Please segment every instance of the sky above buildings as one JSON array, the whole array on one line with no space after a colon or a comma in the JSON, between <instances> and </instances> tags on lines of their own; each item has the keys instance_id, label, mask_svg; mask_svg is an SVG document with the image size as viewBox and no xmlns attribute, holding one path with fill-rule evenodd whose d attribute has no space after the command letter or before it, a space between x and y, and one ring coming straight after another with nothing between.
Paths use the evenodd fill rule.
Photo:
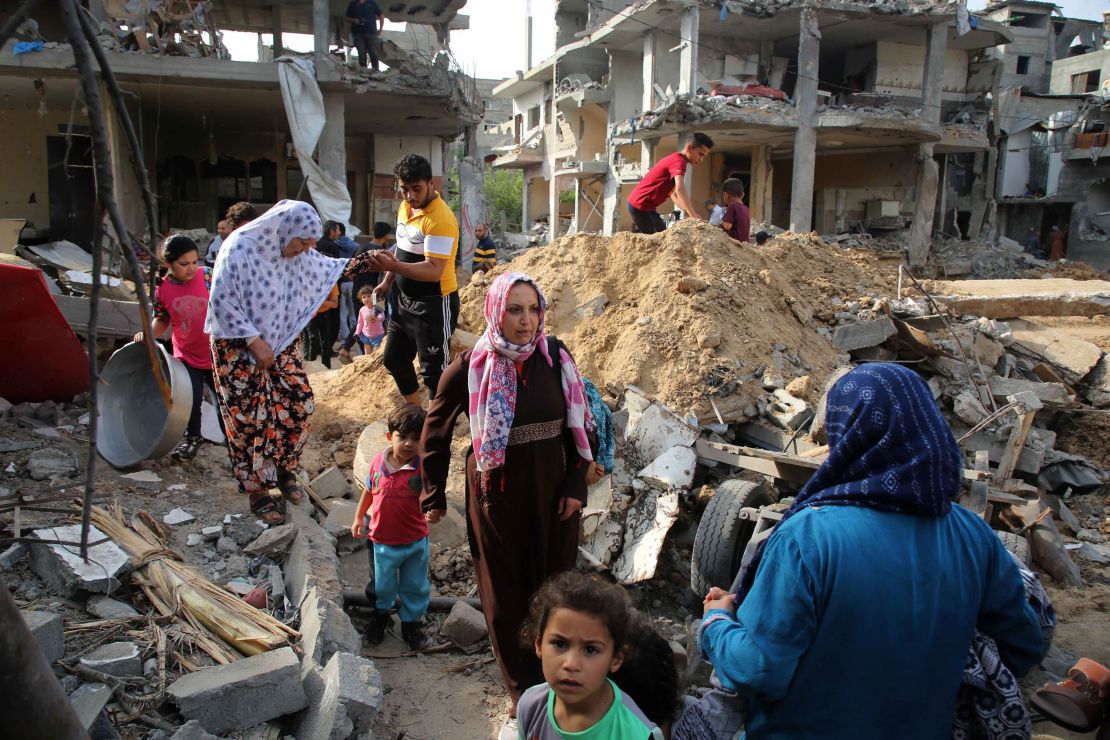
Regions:
<instances>
[{"instance_id":1,"label":"sky above buildings","mask_svg":"<svg viewBox=\"0 0 1110 740\"><path fill-rule=\"evenodd\" d=\"M525 68L525 38L526 18L529 6L533 17L533 62L540 62L554 51L554 0L469 0L462 12L470 17L469 30L451 32L451 45L454 55L465 72L480 78L505 78ZM1106 0L1063 0L1060 4L1064 16L1099 20L1106 7ZM225 33L225 42L235 60L257 60L257 42L254 34ZM306 35L289 35L283 38L286 45L298 51L311 51L312 39ZM986 0L970 0L969 6L973 11L986 5ZM387 23L385 28L400 30L404 25ZM264 36L265 43L270 43L269 36Z\"/></svg>"}]
</instances>

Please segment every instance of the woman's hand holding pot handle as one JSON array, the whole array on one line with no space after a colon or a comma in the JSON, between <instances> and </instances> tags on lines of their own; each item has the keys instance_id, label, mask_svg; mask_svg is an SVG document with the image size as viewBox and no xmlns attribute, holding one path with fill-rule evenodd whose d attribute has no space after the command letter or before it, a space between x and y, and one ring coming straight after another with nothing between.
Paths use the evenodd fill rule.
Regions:
<instances>
[{"instance_id":1,"label":"woman's hand holding pot handle","mask_svg":"<svg viewBox=\"0 0 1110 740\"><path fill-rule=\"evenodd\" d=\"M271 347L259 336L249 342L247 346L255 358L257 366L263 370L269 370L275 364L275 356Z\"/></svg>"}]
</instances>

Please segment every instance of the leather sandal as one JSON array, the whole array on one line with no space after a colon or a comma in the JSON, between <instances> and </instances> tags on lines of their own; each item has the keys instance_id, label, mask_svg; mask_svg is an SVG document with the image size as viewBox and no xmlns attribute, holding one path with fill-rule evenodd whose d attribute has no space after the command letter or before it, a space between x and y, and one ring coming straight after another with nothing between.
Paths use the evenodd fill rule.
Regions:
<instances>
[{"instance_id":1,"label":"leather sandal","mask_svg":"<svg viewBox=\"0 0 1110 740\"><path fill-rule=\"evenodd\" d=\"M278 474L277 487L281 492L285 499L296 505L300 504L304 501L305 495L294 473L286 470L282 470Z\"/></svg>"},{"instance_id":2,"label":"leather sandal","mask_svg":"<svg viewBox=\"0 0 1110 740\"><path fill-rule=\"evenodd\" d=\"M1085 733L1099 728L1107 719L1110 696L1110 670L1093 660L1081 658L1069 670L1068 679L1057 683L1048 683L1032 695L1031 702L1038 711L1052 721L1074 732Z\"/></svg>"},{"instance_id":3,"label":"leather sandal","mask_svg":"<svg viewBox=\"0 0 1110 740\"><path fill-rule=\"evenodd\" d=\"M251 495L250 504L250 510L264 522L268 525L273 526L282 525L285 521L285 516L278 504L271 495L265 492Z\"/></svg>"}]
</instances>

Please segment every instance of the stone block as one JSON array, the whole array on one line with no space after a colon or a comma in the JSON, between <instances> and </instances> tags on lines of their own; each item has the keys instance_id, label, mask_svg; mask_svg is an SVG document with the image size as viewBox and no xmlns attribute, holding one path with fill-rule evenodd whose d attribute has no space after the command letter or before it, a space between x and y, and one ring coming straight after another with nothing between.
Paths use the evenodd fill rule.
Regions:
<instances>
[{"instance_id":1,"label":"stone block","mask_svg":"<svg viewBox=\"0 0 1110 740\"><path fill-rule=\"evenodd\" d=\"M310 481L311 486L318 496L325 499L342 498L349 496L352 490L352 486L343 472L337 467L332 466Z\"/></svg>"},{"instance_id":2,"label":"stone block","mask_svg":"<svg viewBox=\"0 0 1110 740\"><path fill-rule=\"evenodd\" d=\"M653 403L642 413L635 428L635 442L643 460L653 460L666 451L675 446L692 447L700 433L699 429L692 427L661 404Z\"/></svg>"},{"instance_id":3,"label":"stone block","mask_svg":"<svg viewBox=\"0 0 1110 740\"><path fill-rule=\"evenodd\" d=\"M176 526L194 521L195 516L181 508L174 508L163 517L164 523L171 526Z\"/></svg>"},{"instance_id":4,"label":"stone block","mask_svg":"<svg viewBox=\"0 0 1110 740\"><path fill-rule=\"evenodd\" d=\"M111 540L89 547L89 561L84 561L79 554L79 547L73 545L33 544L31 550L31 568L48 585L52 593L72 599L76 598L80 592L84 591L110 594L120 586L120 578L131 569L127 554ZM82 527L78 524L34 530L32 535L40 539L79 543ZM90 542L106 538L104 534L94 526L90 526L88 538Z\"/></svg>"},{"instance_id":5,"label":"stone block","mask_svg":"<svg viewBox=\"0 0 1110 740\"><path fill-rule=\"evenodd\" d=\"M14 544L8 548L2 553L0 553L0 569L8 569L12 567L24 557L28 554L29 550L25 543L20 542Z\"/></svg>"},{"instance_id":6,"label":"stone block","mask_svg":"<svg viewBox=\"0 0 1110 740\"><path fill-rule=\"evenodd\" d=\"M139 648L135 643L123 641L105 644L80 659L81 665L104 674L117 677L142 676L142 661Z\"/></svg>"},{"instance_id":7,"label":"stone block","mask_svg":"<svg viewBox=\"0 0 1110 740\"><path fill-rule=\"evenodd\" d=\"M219 734L234 730L243 730L263 722L299 711L307 705L307 699L301 682L299 661L291 648L284 648L245 658L231 663L183 675L168 687L167 696L179 706L182 716L189 720L196 719L207 732Z\"/></svg>"},{"instance_id":8,"label":"stone block","mask_svg":"<svg viewBox=\"0 0 1110 740\"><path fill-rule=\"evenodd\" d=\"M50 664L52 664L64 656L65 648L63 618L58 614L52 612L21 610L20 613L29 631Z\"/></svg>"},{"instance_id":9,"label":"stone block","mask_svg":"<svg viewBox=\"0 0 1110 740\"><path fill-rule=\"evenodd\" d=\"M777 389L772 394L773 402L768 406L765 416L777 426L785 430L796 430L813 416L812 410L807 402L803 399L795 397L785 390Z\"/></svg>"},{"instance_id":10,"label":"stone block","mask_svg":"<svg viewBox=\"0 0 1110 740\"><path fill-rule=\"evenodd\" d=\"M90 683L79 686L69 697L70 704L82 725L87 729L91 728L113 695L112 689L101 683Z\"/></svg>"},{"instance_id":11,"label":"stone block","mask_svg":"<svg viewBox=\"0 0 1110 740\"><path fill-rule=\"evenodd\" d=\"M301 740L342 740L372 736L372 725L381 705L383 693L380 673L371 660L348 653L336 653L328 661L319 676L323 686L319 699L313 702L297 730L296 736Z\"/></svg>"},{"instance_id":12,"label":"stone block","mask_svg":"<svg viewBox=\"0 0 1110 740\"><path fill-rule=\"evenodd\" d=\"M849 352L879 345L891 337L897 334L897 328L888 317L874 320L847 324L837 327L833 335L833 344L839 349Z\"/></svg>"},{"instance_id":13,"label":"stone block","mask_svg":"<svg viewBox=\"0 0 1110 740\"><path fill-rule=\"evenodd\" d=\"M687 489L692 484L697 458L696 452L691 447L673 446L657 457L648 465L640 471L639 476L655 483L666 489Z\"/></svg>"},{"instance_id":14,"label":"stone block","mask_svg":"<svg viewBox=\"0 0 1110 740\"><path fill-rule=\"evenodd\" d=\"M388 430L385 423L379 421L367 425L361 433L357 443L353 465L353 475L354 479L353 488L355 495L362 495L369 472L370 465L377 453L383 450L387 444L386 435Z\"/></svg>"},{"instance_id":15,"label":"stone block","mask_svg":"<svg viewBox=\"0 0 1110 740\"><path fill-rule=\"evenodd\" d=\"M458 645L465 647L476 643L488 635L488 628L483 613L462 601L458 601L453 606L447 618L440 629L440 634L450 639Z\"/></svg>"},{"instance_id":16,"label":"stone block","mask_svg":"<svg viewBox=\"0 0 1110 740\"><path fill-rule=\"evenodd\" d=\"M991 394L997 399L1001 399L1024 392L1031 392L1044 404L1065 405L1072 403L1074 399L1065 385L1058 383L1050 383L1036 382L1018 378L1002 378L994 375L988 381Z\"/></svg>"},{"instance_id":17,"label":"stone block","mask_svg":"<svg viewBox=\"0 0 1110 740\"><path fill-rule=\"evenodd\" d=\"M86 606L86 611L102 619L132 618L140 616L139 612L129 605L102 594L95 594L89 597Z\"/></svg>"},{"instance_id":18,"label":"stone block","mask_svg":"<svg viewBox=\"0 0 1110 740\"><path fill-rule=\"evenodd\" d=\"M55 477L71 477L78 472L78 462L76 456L70 452L53 448L46 448L33 451L28 461L28 470L32 479L39 481L45 480Z\"/></svg>"},{"instance_id":19,"label":"stone block","mask_svg":"<svg viewBox=\"0 0 1110 740\"><path fill-rule=\"evenodd\" d=\"M213 735L206 731L198 721L194 720L190 720L180 727L172 736L169 740L219 740L218 736Z\"/></svg>"},{"instance_id":20,"label":"stone block","mask_svg":"<svg viewBox=\"0 0 1110 740\"><path fill-rule=\"evenodd\" d=\"M244 553L253 557L262 556L271 556L287 552L296 535L296 531L291 524L283 524L266 530L254 540L244 547Z\"/></svg>"},{"instance_id":21,"label":"stone block","mask_svg":"<svg viewBox=\"0 0 1110 740\"><path fill-rule=\"evenodd\" d=\"M350 530L357 508L357 503L354 501L341 499L332 501L330 511L323 525L324 529L338 540L351 538Z\"/></svg>"},{"instance_id":22,"label":"stone block","mask_svg":"<svg viewBox=\"0 0 1110 740\"><path fill-rule=\"evenodd\" d=\"M953 413L961 420L970 426L974 426L984 419L988 414L986 409L974 393L965 390L953 398Z\"/></svg>"}]
</instances>

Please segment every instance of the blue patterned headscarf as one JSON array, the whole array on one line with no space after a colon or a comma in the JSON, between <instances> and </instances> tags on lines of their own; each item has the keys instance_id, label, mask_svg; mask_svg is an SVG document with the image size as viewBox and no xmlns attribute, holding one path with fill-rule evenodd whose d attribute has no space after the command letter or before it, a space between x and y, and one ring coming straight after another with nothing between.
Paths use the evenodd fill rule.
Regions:
<instances>
[{"instance_id":1,"label":"blue patterned headscarf","mask_svg":"<svg viewBox=\"0 0 1110 740\"><path fill-rule=\"evenodd\" d=\"M314 239L321 237L322 227L317 211L309 204L293 200L282 200L256 219L234 231L222 245L215 265L205 331L215 338L231 339L261 336L277 355L295 341L338 280L348 260L330 258L313 249L290 258L282 257L282 250L293 238Z\"/></svg>"},{"instance_id":2,"label":"blue patterned headscarf","mask_svg":"<svg viewBox=\"0 0 1110 740\"><path fill-rule=\"evenodd\" d=\"M946 515L960 488L963 464L961 452L926 383L916 373L898 364L870 363L855 368L839 380L829 392L826 404L826 428L830 451L828 457L802 489L776 528L802 509L815 506L856 506L926 517ZM739 592L741 600L750 590L767 539L745 573Z\"/></svg>"}]
</instances>

